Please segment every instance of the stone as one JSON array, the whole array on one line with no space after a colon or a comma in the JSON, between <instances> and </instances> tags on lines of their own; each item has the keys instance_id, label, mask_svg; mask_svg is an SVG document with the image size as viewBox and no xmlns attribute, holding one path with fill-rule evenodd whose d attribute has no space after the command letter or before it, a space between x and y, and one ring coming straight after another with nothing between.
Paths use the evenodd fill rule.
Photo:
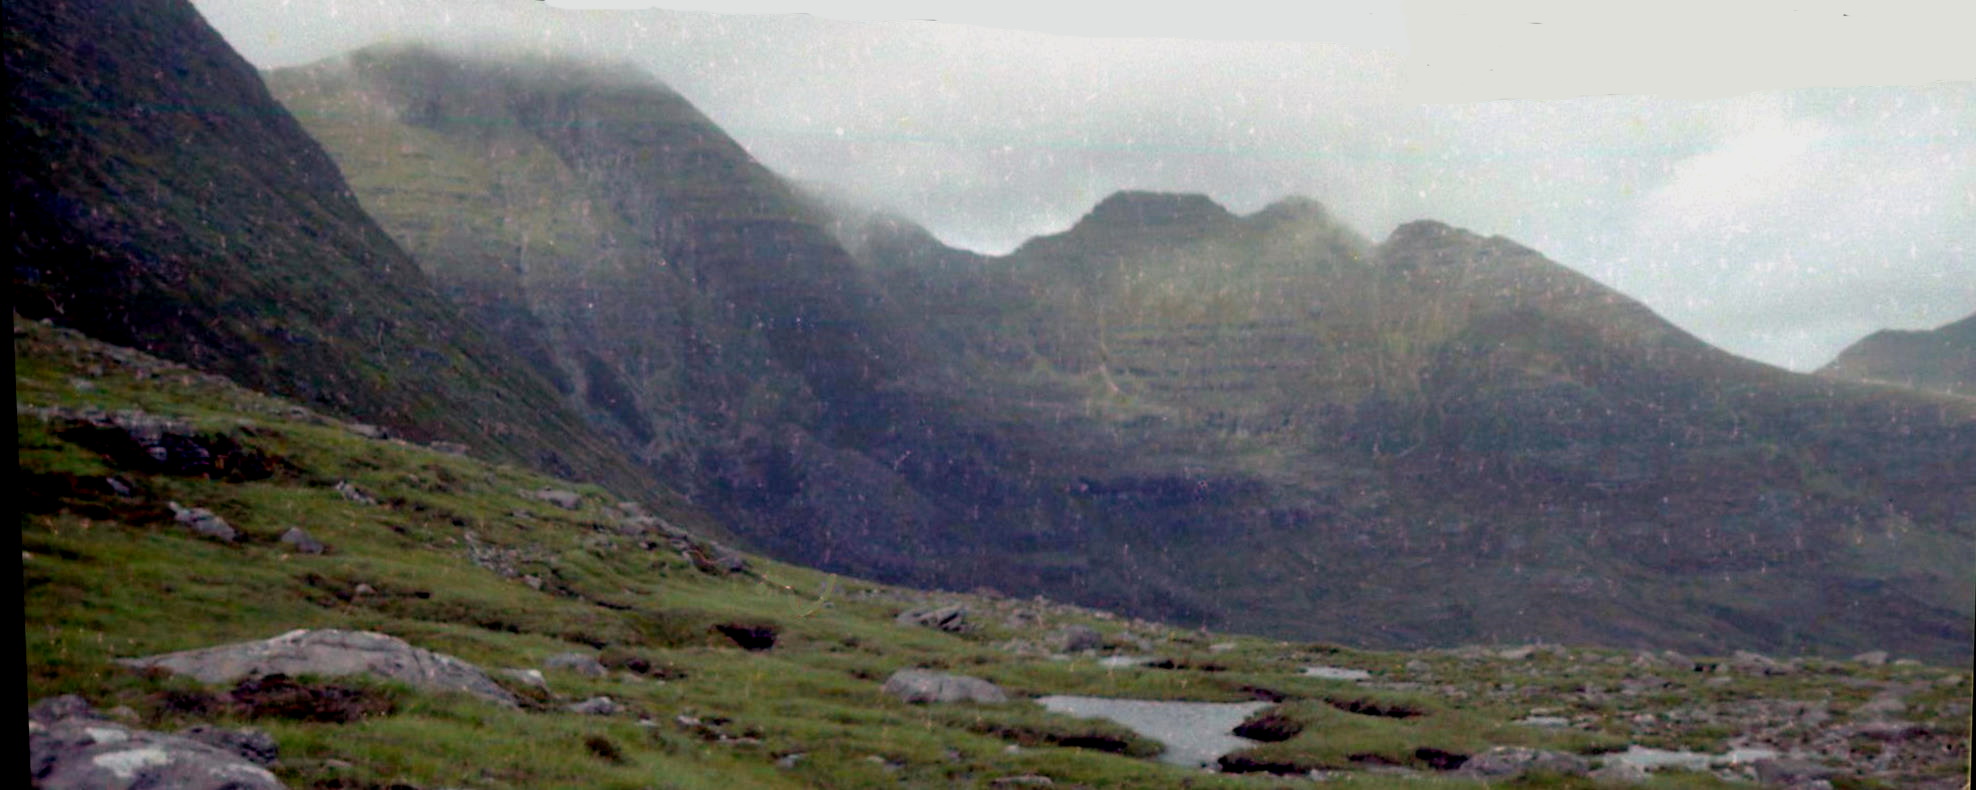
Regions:
<instances>
[{"instance_id":1,"label":"stone","mask_svg":"<svg viewBox=\"0 0 1976 790\"><path fill-rule=\"evenodd\" d=\"M195 534L227 542L235 541L238 534L226 521L207 509L183 507L176 502L169 502L168 506L172 509L176 522L187 525Z\"/></svg>"},{"instance_id":2,"label":"stone","mask_svg":"<svg viewBox=\"0 0 1976 790\"><path fill-rule=\"evenodd\" d=\"M597 696L580 702L568 705L564 708L571 712L585 715L608 716L614 715L621 710L621 706L608 696Z\"/></svg>"},{"instance_id":3,"label":"stone","mask_svg":"<svg viewBox=\"0 0 1976 790\"><path fill-rule=\"evenodd\" d=\"M1560 716L1539 716L1533 715L1516 721L1515 724L1544 728L1564 728L1570 726L1570 720Z\"/></svg>"},{"instance_id":4,"label":"stone","mask_svg":"<svg viewBox=\"0 0 1976 790\"><path fill-rule=\"evenodd\" d=\"M386 429L373 425L353 422L344 424L344 428L350 432L366 438L380 440L389 438L390 434Z\"/></svg>"},{"instance_id":5,"label":"stone","mask_svg":"<svg viewBox=\"0 0 1976 790\"><path fill-rule=\"evenodd\" d=\"M1728 663L1729 668L1741 674L1750 675L1774 676L1792 674L1795 670L1789 665L1760 654L1745 650L1739 650L1733 654Z\"/></svg>"},{"instance_id":6,"label":"stone","mask_svg":"<svg viewBox=\"0 0 1976 790\"><path fill-rule=\"evenodd\" d=\"M342 496L345 500L364 505L374 505L378 503L375 498L347 481L340 481L333 486L335 491Z\"/></svg>"},{"instance_id":7,"label":"stone","mask_svg":"<svg viewBox=\"0 0 1976 790\"><path fill-rule=\"evenodd\" d=\"M271 766L279 757L279 747L273 738L265 732L255 728L228 729L206 724L196 724L179 731L178 735L229 751L262 766Z\"/></svg>"},{"instance_id":8,"label":"stone","mask_svg":"<svg viewBox=\"0 0 1976 790\"><path fill-rule=\"evenodd\" d=\"M958 604L914 609L903 612L895 618L896 623L934 628L951 633L961 633L967 630L967 608Z\"/></svg>"},{"instance_id":9,"label":"stone","mask_svg":"<svg viewBox=\"0 0 1976 790\"><path fill-rule=\"evenodd\" d=\"M1099 631L1087 626L1071 625L1058 630L1050 637L1051 647L1061 653L1072 653L1095 650L1103 648L1103 638Z\"/></svg>"},{"instance_id":10,"label":"stone","mask_svg":"<svg viewBox=\"0 0 1976 790\"><path fill-rule=\"evenodd\" d=\"M917 669L907 669L895 672L886 680L882 688L883 692L910 703L933 703L972 702L987 704L999 704L1007 702L1007 696L1000 688L985 680L975 677Z\"/></svg>"},{"instance_id":11,"label":"stone","mask_svg":"<svg viewBox=\"0 0 1976 790\"><path fill-rule=\"evenodd\" d=\"M546 679L540 670L529 668L505 668L498 671L502 676L510 679L522 685L547 692L549 688Z\"/></svg>"},{"instance_id":12,"label":"stone","mask_svg":"<svg viewBox=\"0 0 1976 790\"><path fill-rule=\"evenodd\" d=\"M194 790L278 790L284 787L268 770L233 751L191 738L138 729L95 717L77 700L45 701L30 709L28 783L43 790L131 790L166 787ZM272 741L256 745L272 748Z\"/></svg>"},{"instance_id":13,"label":"stone","mask_svg":"<svg viewBox=\"0 0 1976 790\"><path fill-rule=\"evenodd\" d=\"M280 535L280 542L291 546L296 551L303 554L317 555L325 552L327 547L304 530L299 527L291 527Z\"/></svg>"},{"instance_id":14,"label":"stone","mask_svg":"<svg viewBox=\"0 0 1976 790\"><path fill-rule=\"evenodd\" d=\"M543 488L528 494L530 498L545 502L567 510L576 510L581 506L582 500L581 496L575 492L559 489Z\"/></svg>"},{"instance_id":15,"label":"stone","mask_svg":"<svg viewBox=\"0 0 1976 790\"><path fill-rule=\"evenodd\" d=\"M1588 775L1603 784L1621 785L1645 783L1651 779L1651 774L1645 767L1629 762L1609 760Z\"/></svg>"},{"instance_id":16,"label":"stone","mask_svg":"<svg viewBox=\"0 0 1976 790\"><path fill-rule=\"evenodd\" d=\"M425 690L463 692L500 705L515 706L518 700L478 668L458 658L418 648L398 638L380 633L329 629L299 629L268 639L131 659L118 659L118 664L137 669L159 668L191 676L208 684L231 683L245 678L280 674L290 676L315 675L324 677L369 674L400 681Z\"/></svg>"},{"instance_id":17,"label":"stone","mask_svg":"<svg viewBox=\"0 0 1976 790\"><path fill-rule=\"evenodd\" d=\"M1002 777L992 780L988 785L992 788L1035 787L1054 786L1054 780L1050 777L1037 774L1026 774L1014 776Z\"/></svg>"},{"instance_id":18,"label":"stone","mask_svg":"<svg viewBox=\"0 0 1976 790\"><path fill-rule=\"evenodd\" d=\"M1885 665L1889 658L1889 653L1884 650L1873 650L1853 656L1852 661L1866 666L1877 667Z\"/></svg>"},{"instance_id":19,"label":"stone","mask_svg":"<svg viewBox=\"0 0 1976 790\"><path fill-rule=\"evenodd\" d=\"M1822 764L1805 760L1780 757L1758 760L1752 764L1758 779L1765 786L1795 786L1819 780L1828 779L1838 773L1833 769Z\"/></svg>"},{"instance_id":20,"label":"stone","mask_svg":"<svg viewBox=\"0 0 1976 790\"><path fill-rule=\"evenodd\" d=\"M1569 776L1585 775L1591 771L1592 765L1584 758L1567 753L1524 747L1496 746L1474 755L1461 766L1462 773L1485 777L1508 777L1534 772L1543 772Z\"/></svg>"},{"instance_id":21,"label":"stone","mask_svg":"<svg viewBox=\"0 0 1976 790\"><path fill-rule=\"evenodd\" d=\"M467 456L470 450L468 446L460 443L444 441L433 441L427 446L433 450L447 455L460 456Z\"/></svg>"},{"instance_id":22,"label":"stone","mask_svg":"<svg viewBox=\"0 0 1976 790\"><path fill-rule=\"evenodd\" d=\"M560 669L591 677L605 677L609 671L594 657L580 652L567 652L552 655L544 659L544 668L549 669Z\"/></svg>"}]
</instances>

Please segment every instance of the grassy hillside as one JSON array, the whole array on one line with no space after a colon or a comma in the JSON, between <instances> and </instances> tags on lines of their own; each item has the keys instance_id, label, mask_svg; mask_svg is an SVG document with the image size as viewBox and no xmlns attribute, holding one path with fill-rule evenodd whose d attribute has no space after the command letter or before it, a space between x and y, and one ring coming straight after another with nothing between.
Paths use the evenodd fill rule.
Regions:
<instances>
[{"instance_id":1,"label":"grassy hillside","mask_svg":"<svg viewBox=\"0 0 1976 790\"><path fill-rule=\"evenodd\" d=\"M1266 772L1318 771L1348 787L1482 787L1481 781L1435 767L1504 744L1597 756L1633 745L1720 751L1729 742L1805 751L1857 786L1950 787L1968 759L1968 673L1905 663L1727 660L1563 647L1389 653L1187 631L1040 600L918 593L751 557L739 573L691 560L717 548L665 526L631 530L617 493L399 441L366 438L333 419L169 362L17 318L14 339L26 658L28 699L73 692L129 724L168 731L193 723L262 727L280 744L279 778L301 787L1008 787L1023 782L1094 787L1278 787L1284 781ZM372 629L488 668L541 667L548 656L576 650L620 668L600 677L549 668L546 691L496 675L525 702L517 709L367 678L299 678L306 687L341 694L337 708L228 708L228 687L120 667L112 659L274 636L294 628ZM1159 746L1111 723L1050 714L1027 699L1044 693L1202 700L1273 700L1269 717L1302 734L1234 757L1228 767L1263 774L1210 774L1148 760ZM891 671L930 666L990 679L1016 698L1008 705L908 705L878 691ZM1050 656L1047 644L1067 625L1094 627L1103 648L1163 659L1165 668L1106 668L1090 653ZM935 602L967 606L972 627L959 635L893 621L895 613ZM1643 787L1711 787L1754 774L1747 763L1713 771L1657 771ZM211 509L240 533L234 542L202 537L174 520L168 502ZM1861 735L1894 692L1919 733L1888 742ZM129 449L130 435L103 425L164 425L166 459ZM1539 773L1493 779L1495 787L1594 787L1592 780ZM773 648L749 651L721 633L722 624L773 630ZM605 694L623 707L610 716L571 713L562 706ZM1366 670L1365 683L1301 675L1312 664ZM299 526L329 547L307 555L276 538ZM548 487L578 494L573 510L528 495ZM1557 728L1513 723L1536 713L1569 719ZM1776 711L1820 710L1812 725Z\"/></svg>"}]
</instances>

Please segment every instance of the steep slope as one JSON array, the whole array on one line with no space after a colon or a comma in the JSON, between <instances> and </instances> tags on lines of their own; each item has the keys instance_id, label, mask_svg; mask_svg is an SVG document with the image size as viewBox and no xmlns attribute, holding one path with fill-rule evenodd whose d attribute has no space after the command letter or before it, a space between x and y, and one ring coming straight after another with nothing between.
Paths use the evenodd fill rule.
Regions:
<instances>
[{"instance_id":1,"label":"steep slope","mask_svg":"<svg viewBox=\"0 0 1976 790\"><path fill-rule=\"evenodd\" d=\"M945 532L941 507L917 493L890 463L906 451L883 452L904 431L949 437L939 405L916 404L891 386L918 356L909 325L887 304L806 203L674 91L636 71L564 61L486 58L415 47L380 47L268 76L273 89L335 156L364 205L424 266L445 293L470 308L561 387L568 402L765 550L896 580L938 578L934 566L958 540Z\"/></svg>"},{"instance_id":2,"label":"steep slope","mask_svg":"<svg viewBox=\"0 0 1976 790\"><path fill-rule=\"evenodd\" d=\"M176 0L133 2L28 2L7 4L5 53L10 103L7 133L14 184L9 201L14 310L224 373L245 384L293 396L382 425L411 438L459 440L528 464L642 490L632 464L560 406L548 385L457 315L398 246L366 216L323 151L270 96L254 70L215 34L188 3Z\"/></svg>"},{"instance_id":3,"label":"steep slope","mask_svg":"<svg viewBox=\"0 0 1976 790\"><path fill-rule=\"evenodd\" d=\"M1003 259L926 267L926 278L886 277L894 302L931 304L970 291L997 305L928 314L932 333L964 337L975 407L1004 403L1007 422L1049 420L1062 453L1043 475L1063 482L1055 518L1084 521L1085 549L1055 573L1038 569L1026 581L1092 600L1245 630L1400 644L1537 637L1636 644L1749 645L1832 651L1882 644L1965 658L1973 613L1967 567L1976 560L1976 451L1976 409L1954 399L1912 396L1774 370L1712 349L1636 303L1519 245L1428 222L1406 224L1376 248L1362 243L1306 201L1285 202L1250 217L1231 217L1197 197L1120 193L1067 232L1034 241ZM960 260L907 242L917 233L894 224L846 232L882 271L887 250L912 249L918 261Z\"/></svg>"},{"instance_id":4,"label":"steep slope","mask_svg":"<svg viewBox=\"0 0 1976 790\"><path fill-rule=\"evenodd\" d=\"M1818 371L1820 375L1845 379L1880 382L1976 398L1976 314L1965 318L1928 331L1885 330L1873 333L1845 349L1832 361Z\"/></svg>"}]
</instances>

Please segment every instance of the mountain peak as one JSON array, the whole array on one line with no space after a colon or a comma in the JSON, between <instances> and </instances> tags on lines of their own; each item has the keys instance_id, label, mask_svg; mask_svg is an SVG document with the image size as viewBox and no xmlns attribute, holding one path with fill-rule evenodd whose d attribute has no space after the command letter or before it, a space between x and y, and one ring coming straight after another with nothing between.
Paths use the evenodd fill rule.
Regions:
<instances>
[{"instance_id":1,"label":"mountain peak","mask_svg":"<svg viewBox=\"0 0 1976 790\"><path fill-rule=\"evenodd\" d=\"M1080 227L1089 226L1142 228L1147 227L1195 227L1224 221L1234 218L1228 210L1204 194L1124 190L1112 194L1100 202L1078 223Z\"/></svg>"}]
</instances>

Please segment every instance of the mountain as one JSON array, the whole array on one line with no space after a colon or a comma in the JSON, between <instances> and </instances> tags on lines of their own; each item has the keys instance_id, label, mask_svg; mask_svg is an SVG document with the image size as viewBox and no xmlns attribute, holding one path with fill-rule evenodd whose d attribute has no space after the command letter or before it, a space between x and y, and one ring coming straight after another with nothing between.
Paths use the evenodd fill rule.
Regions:
<instances>
[{"instance_id":1,"label":"mountain","mask_svg":"<svg viewBox=\"0 0 1976 790\"><path fill-rule=\"evenodd\" d=\"M1237 217L1196 196L1119 193L1063 233L1036 239L998 260L931 248L923 232L891 219L844 232L876 271L916 267L922 278L884 277L892 300L925 317L934 336L959 338L948 372L918 380L929 388L967 382L973 408L1006 424L1050 424L1057 465L1043 474L1064 483L1053 523L1077 525L1084 549L1055 567L1035 562L1024 581L1083 600L1253 632L1398 645L1531 637L1604 643L1829 650L1892 642L1939 656L1966 656L1973 591L1965 569L1976 559L1976 484L1962 470L1976 465L1976 410L1960 400L1908 395L1772 369L1713 349L1635 302L1520 245L1431 222L1409 223L1373 246L1303 199Z\"/></svg>"},{"instance_id":2,"label":"mountain","mask_svg":"<svg viewBox=\"0 0 1976 790\"><path fill-rule=\"evenodd\" d=\"M1836 358L1818 371L1820 375L1853 380L1880 382L1976 398L1976 314L1962 319L1928 331L1884 330L1871 334L1843 350Z\"/></svg>"},{"instance_id":3,"label":"mountain","mask_svg":"<svg viewBox=\"0 0 1976 790\"><path fill-rule=\"evenodd\" d=\"M383 426L412 440L449 439L558 473L610 481L632 492L653 489L617 449L561 406L547 383L460 315L350 194L334 163L267 91L256 71L225 44L188 3L173 0L130 2L29 2L9 4L5 12L10 108L7 128L14 182L9 201L14 310L224 374L242 384L284 394Z\"/></svg>"},{"instance_id":4,"label":"mountain","mask_svg":"<svg viewBox=\"0 0 1976 790\"><path fill-rule=\"evenodd\" d=\"M921 592L728 554L622 502L622 493L470 457L366 437L309 410L157 358L17 318L14 325L21 567L30 782L52 788L96 768L96 786L189 786L214 759L235 754L223 786L572 788L664 785L683 788L950 787L1277 788L1316 769L1331 779L1380 787L1583 786L1594 762L1624 777L1629 745L1714 753L1736 746L1798 756L1756 770L1828 775L1847 786L1958 788L1967 755L1969 670L1863 656L1851 661L1711 656L1545 645L1399 653L1205 633L1039 599ZM1101 718L1074 718L1056 706L1091 697L1234 707L1226 722L1188 727L1201 738L1226 739L1219 774L1204 772L1144 732ZM220 650L273 637L283 658L319 669L241 679L239 664L132 661L174 651ZM991 683L1003 702L905 702L894 673L935 670ZM1647 787L1737 787L1752 771L1748 763L1635 775ZM368 657L324 650L332 638L369 647ZM899 616L942 611L951 631ZM392 665L415 648L452 657ZM466 675L468 694L437 683ZM1534 708L1570 712L1538 720Z\"/></svg>"},{"instance_id":5,"label":"mountain","mask_svg":"<svg viewBox=\"0 0 1976 790\"><path fill-rule=\"evenodd\" d=\"M1202 196L1123 191L1070 227L995 258L948 248L906 219L837 212L770 173L676 92L632 69L392 46L268 75L272 89L338 162L360 201L445 291L528 356L575 407L753 545L777 557L898 583L1031 591L1172 622L1391 646L1534 638L1701 650L1742 647L1835 653L1883 647L1937 657L1966 657L1971 634L1976 486L1957 470L1976 463L1976 412L1963 403L1790 374L1715 351L1633 301L1520 245L1429 222L1410 223L1375 245L1305 198L1239 216Z\"/></svg>"}]
</instances>

